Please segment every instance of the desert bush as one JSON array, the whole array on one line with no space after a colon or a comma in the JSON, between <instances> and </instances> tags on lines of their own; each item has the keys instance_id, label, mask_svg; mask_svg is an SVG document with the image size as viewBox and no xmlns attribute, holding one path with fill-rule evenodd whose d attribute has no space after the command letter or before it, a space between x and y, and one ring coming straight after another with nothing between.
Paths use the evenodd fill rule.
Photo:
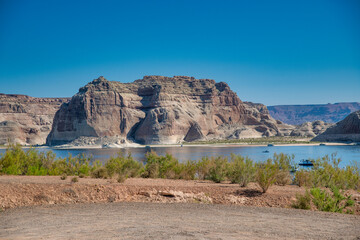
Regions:
<instances>
[{"instance_id":1,"label":"desert bush","mask_svg":"<svg viewBox=\"0 0 360 240\"><path fill-rule=\"evenodd\" d=\"M26 151L23 150L20 145L16 144L9 144L5 153L1 155L0 161L1 171L3 174L18 175L46 175L49 173L49 169L51 165L55 158L55 154L50 151L46 153L40 152L33 148Z\"/></svg>"},{"instance_id":2,"label":"desert bush","mask_svg":"<svg viewBox=\"0 0 360 240\"><path fill-rule=\"evenodd\" d=\"M79 177L73 177L71 180L72 183L75 183L79 181L78 178Z\"/></svg>"},{"instance_id":3,"label":"desert bush","mask_svg":"<svg viewBox=\"0 0 360 240\"><path fill-rule=\"evenodd\" d=\"M275 182L273 182L277 185L284 186L291 183L292 182L291 180L291 176L289 171L279 170L278 170L275 176Z\"/></svg>"},{"instance_id":4,"label":"desert bush","mask_svg":"<svg viewBox=\"0 0 360 240\"><path fill-rule=\"evenodd\" d=\"M117 156L118 157L112 157L106 162L105 167L107 170L109 177L111 177L115 174L121 175L125 175L128 177L134 177L139 176L140 172L144 169L141 163L136 161L132 157L130 153L129 155L125 157L120 151Z\"/></svg>"},{"instance_id":5,"label":"desert bush","mask_svg":"<svg viewBox=\"0 0 360 240\"><path fill-rule=\"evenodd\" d=\"M311 173L312 172L301 169L303 170L300 170L295 173L294 184L298 185L300 187L307 186L305 187L310 187L312 184L311 177Z\"/></svg>"},{"instance_id":6,"label":"desert bush","mask_svg":"<svg viewBox=\"0 0 360 240\"><path fill-rule=\"evenodd\" d=\"M197 162L196 167L196 175L195 173L196 178L201 180L205 180L209 178L209 173L211 166L211 159L210 161L209 157L205 156L206 157L203 157Z\"/></svg>"},{"instance_id":7,"label":"desert bush","mask_svg":"<svg viewBox=\"0 0 360 240\"><path fill-rule=\"evenodd\" d=\"M225 157L219 156L214 158L213 156L211 159L210 166L208 176L208 180L214 181L216 183L220 183L220 182L225 180L227 175L228 165L228 159Z\"/></svg>"},{"instance_id":8,"label":"desert bush","mask_svg":"<svg viewBox=\"0 0 360 240\"><path fill-rule=\"evenodd\" d=\"M176 173L175 169L177 168L179 164L178 160L171 155L172 154L167 154L164 156L158 156L155 152L151 151L146 154L145 166L144 170L142 174L142 177L149 178L176 178Z\"/></svg>"},{"instance_id":9,"label":"desert bush","mask_svg":"<svg viewBox=\"0 0 360 240\"><path fill-rule=\"evenodd\" d=\"M275 153L272 160L274 165L277 170L277 172L275 176L275 184L283 186L287 184L291 183L291 179L290 170L294 169L295 167L294 160L295 156L282 153L278 154Z\"/></svg>"},{"instance_id":10,"label":"desert bush","mask_svg":"<svg viewBox=\"0 0 360 240\"><path fill-rule=\"evenodd\" d=\"M310 192L312 196L312 200L317 209L321 211L334 212L342 213L346 210L346 213L353 213L353 211L348 207L350 207L354 206L354 202L351 198L351 194L347 197L344 196L337 187L333 186L331 189L332 194L329 194L326 190L322 190L318 188L311 188Z\"/></svg>"},{"instance_id":11,"label":"desert bush","mask_svg":"<svg viewBox=\"0 0 360 240\"><path fill-rule=\"evenodd\" d=\"M197 170L197 165L196 161L193 161L189 160L184 163L180 163L176 165L174 169L175 177L175 178L180 179L190 180L194 180Z\"/></svg>"},{"instance_id":12,"label":"desert bush","mask_svg":"<svg viewBox=\"0 0 360 240\"><path fill-rule=\"evenodd\" d=\"M104 167L99 167L95 169L91 172L91 177L96 178L104 178L104 179L108 178L108 172L106 168Z\"/></svg>"},{"instance_id":13,"label":"desert bush","mask_svg":"<svg viewBox=\"0 0 360 240\"><path fill-rule=\"evenodd\" d=\"M256 164L256 181L262 190L264 194L268 189L276 180L276 174L278 173L278 169L276 165L274 163L273 165L272 159L269 159L265 162L263 162Z\"/></svg>"},{"instance_id":14,"label":"desert bush","mask_svg":"<svg viewBox=\"0 0 360 240\"><path fill-rule=\"evenodd\" d=\"M119 174L117 178L117 182L120 183L121 183L125 182L128 177L126 174Z\"/></svg>"},{"instance_id":15,"label":"desert bush","mask_svg":"<svg viewBox=\"0 0 360 240\"><path fill-rule=\"evenodd\" d=\"M299 209L303 209L307 210L311 208L311 196L309 191L307 190L305 194L304 195L300 194L296 194L296 200L292 205L293 208Z\"/></svg>"},{"instance_id":16,"label":"desert bush","mask_svg":"<svg viewBox=\"0 0 360 240\"><path fill-rule=\"evenodd\" d=\"M314 168L310 171L311 185L314 187L323 187L330 188L334 186L340 189L359 189L360 183L360 173L359 168L355 162L351 165L345 167L347 168L340 168L339 165L341 161L341 158L336 158L336 154L332 154L331 157L327 155L314 161Z\"/></svg>"},{"instance_id":17,"label":"desert bush","mask_svg":"<svg viewBox=\"0 0 360 240\"><path fill-rule=\"evenodd\" d=\"M245 158L239 155L231 154L231 159L228 166L227 176L231 183L235 183L239 184L241 187L245 187L249 184L248 183L254 180L256 170L253 161L249 158L247 157Z\"/></svg>"},{"instance_id":18,"label":"desert bush","mask_svg":"<svg viewBox=\"0 0 360 240\"><path fill-rule=\"evenodd\" d=\"M66 180L67 176L66 174L62 174L60 177L61 180Z\"/></svg>"}]
</instances>

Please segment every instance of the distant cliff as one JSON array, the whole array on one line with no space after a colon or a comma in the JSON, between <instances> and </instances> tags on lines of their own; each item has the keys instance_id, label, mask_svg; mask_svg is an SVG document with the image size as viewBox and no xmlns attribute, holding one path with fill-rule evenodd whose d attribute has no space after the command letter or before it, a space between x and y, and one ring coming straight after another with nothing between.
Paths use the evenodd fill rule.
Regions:
<instances>
[{"instance_id":1,"label":"distant cliff","mask_svg":"<svg viewBox=\"0 0 360 240\"><path fill-rule=\"evenodd\" d=\"M352 112L360 110L360 103L356 102L350 103L343 103L311 105L288 105L268 106L269 113L273 118L281 121L288 124L299 125L306 122L311 122L319 120L328 123L335 123L340 121L344 119L348 115Z\"/></svg>"},{"instance_id":2,"label":"distant cliff","mask_svg":"<svg viewBox=\"0 0 360 240\"><path fill-rule=\"evenodd\" d=\"M339 122L335 125L334 126L329 128L323 133L314 138L313 141L334 142L360 142L360 111L357 111L352 113L343 120Z\"/></svg>"},{"instance_id":3,"label":"distant cliff","mask_svg":"<svg viewBox=\"0 0 360 240\"><path fill-rule=\"evenodd\" d=\"M69 101L69 98L37 98L21 95L0 94L0 145L3 145L10 141L24 145L28 145L45 144L47 136L51 130L54 116L62 103Z\"/></svg>"},{"instance_id":4,"label":"distant cliff","mask_svg":"<svg viewBox=\"0 0 360 240\"><path fill-rule=\"evenodd\" d=\"M67 103L63 104L55 116L52 130L47 139L49 145L68 143L82 137L117 137L124 140L130 140L143 144L165 144L178 143L184 141L237 138L289 135L293 128L271 118L265 105L260 104L246 103L242 102L226 83L207 79L196 79L192 77L180 76L171 77L155 76L146 76L131 83L124 83L109 81L102 77L95 80L80 89L78 93Z\"/></svg>"}]
</instances>

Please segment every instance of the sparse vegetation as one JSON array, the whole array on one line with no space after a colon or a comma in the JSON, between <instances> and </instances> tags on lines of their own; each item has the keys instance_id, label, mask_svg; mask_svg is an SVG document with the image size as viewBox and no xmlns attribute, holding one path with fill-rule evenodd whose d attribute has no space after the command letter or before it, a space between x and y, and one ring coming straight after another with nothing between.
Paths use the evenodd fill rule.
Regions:
<instances>
[{"instance_id":1,"label":"sparse vegetation","mask_svg":"<svg viewBox=\"0 0 360 240\"><path fill-rule=\"evenodd\" d=\"M74 157L70 155L65 158L56 158L55 154L51 151L44 153L32 148L24 150L18 145L10 144L5 153L0 156L0 174L19 175L59 175L63 181L69 176L77 176L81 178L88 176L95 178L116 178L120 183L131 177L182 179L192 180L190 179L210 180L218 183L226 180L244 187L250 182L256 181L264 194L272 184L285 185L291 182L290 171L295 168L293 161L295 157L284 154L276 154L271 158L263 162L254 163L250 158L232 154L230 159L221 156L215 157L204 157L197 161L180 162L170 154L163 156L158 155L154 152L147 153L144 163L134 160L130 154L125 156L121 153L112 157L104 164L84 155L79 155ZM296 172L293 182L298 185L313 188L328 188L335 187L339 189L360 189L360 167L355 163L344 168L339 167L340 160L335 154L314 160L314 168L307 170L300 170Z\"/></svg>"},{"instance_id":2,"label":"sparse vegetation","mask_svg":"<svg viewBox=\"0 0 360 240\"><path fill-rule=\"evenodd\" d=\"M276 179L276 175L278 172L277 166L274 163L273 165L272 159L269 159L265 162L263 162L256 164L256 169L257 167L256 174L256 180L261 189L262 189L263 193L267 193L266 192L271 185L275 183Z\"/></svg>"},{"instance_id":3,"label":"sparse vegetation","mask_svg":"<svg viewBox=\"0 0 360 240\"><path fill-rule=\"evenodd\" d=\"M93 170L95 171L92 171L91 176L91 177L96 178L101 178L105 179L108 178L108 172L106 168L104 167L99 167Z\"/></svg>"},{"instance_id":4,"label":"sparse vegetation","mask_svg":"<svg viewBox=\"0 0 360 240\"><path fill-rule=\"evenodd\" d=\"M300 194L296 194L296 200L292 205L293 208L299 209L303 209L307 210L311 208L311 196L309 191L307 190L305 194L304 195Z\"/></svg>"},{"instance_id":5,"label":"sparse vegetation","mask_svg":"<svg viewBox=\"0 0 360 240\"><path fill-rule=\"evenodd\" d=\"M78 178L79 177L73 177L71 180L72 183L75 183L79 181Z\"/></svg>"},{"instance_id":6,"label":"sparse vegetation","mask_svg":"<svg viewBox=\"0 0 360 240\"><path fill-rule=\"evenodd\" d=\"M311 182L311 175L310 171L309 171L302 169L295 173L294 184L298 185L300 187L304 187L302 186L309 187L310 187L312 183Z\"/></svg>"},{"instance_id":7,"label":"sparse vegetation","mask_svg":"<svg viewBox=\"0 0 360 240\"><path fill-rule=\"evenodd\" d=\"M310 192L312 196L312 201L317 208L318 210L323 211L332 212L345 213L343 212L352 214L353 210L348 207L353 207L354 203L355 202L351 199L351 195L350 195L346 197L340 191L337 187L334 186L330 188L332 193L333 194L331 194L325 190L322 190L318 188L314 188L310 190Z\"/></svg>"},{"instance_id":8,"label":"sparse vegetation","mask_svg":"<svg viewBox=\"0 0 360 240\"><path fill-rule=\"evenodd\" d=\"M256 170L254 162L249 158L247 157L245 158L241 156L233 154L231 154L231 160L229 164L228 171L228 178L231 182L232 183L236 183L240 185L241 187L245 187L249 184L248 183L254 180Z\"/></svg>"},{"instance_id":9,"label":"sparse vegetation","mask_svg":"<svg viewBox=\"0 0 360 240\"><path fill-rule=\"evenodd\" d=\"M300 194L296 195L296 201L292 205L293 208L304 209L311 209L311 203L313 203L314 207L321 211L333 212L342 213L353 214L354 212L352 208L355 204L354 200L351 199L351 195L345 196L343 192L341 192L337 187L333 186L329 189L314 188L307 190L304 195Z\"/></svg>"}]
</instances>

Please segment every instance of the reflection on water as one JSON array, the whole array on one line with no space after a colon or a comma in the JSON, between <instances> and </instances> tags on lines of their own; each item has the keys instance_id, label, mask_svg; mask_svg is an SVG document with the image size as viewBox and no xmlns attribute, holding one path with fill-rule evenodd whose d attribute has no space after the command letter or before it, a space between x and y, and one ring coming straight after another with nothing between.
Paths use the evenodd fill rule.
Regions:
<instances>
[{"instance_id":1,"label":"reflection on water","mask_svg":"<svg viewBox=\"0 0 360 240\"><path fill-rule=\"evenodd\" d=\"M168 152L181 161L192 160L197 160L204 156L228 156L232 153L247 156L256 161L263 161L272 156L275 153L295 154L295 161L298 162L303 159L316 158L337 153L337 157L343 159L339 166L345 166L354 161L360 162L360 145L355 146L274 146L270 147L264 146L257 147L249 146L189 146L180 147L178 146L160 147L152 147L151 149L160 155L164 155ZM89 156L92 155L95 160L106 161L111 156L115 155L120 151L126 154L131 153L134 158L140 161L143 160L148 149L144 148L107 149L69 149L71 150L44 148L39 148L38 151L47 151L51 150L59 157L67 157L69 153L74 156L83 153ZM5 149L0 149L0 153L5 152Z\"/></svg>"}]
</instances>

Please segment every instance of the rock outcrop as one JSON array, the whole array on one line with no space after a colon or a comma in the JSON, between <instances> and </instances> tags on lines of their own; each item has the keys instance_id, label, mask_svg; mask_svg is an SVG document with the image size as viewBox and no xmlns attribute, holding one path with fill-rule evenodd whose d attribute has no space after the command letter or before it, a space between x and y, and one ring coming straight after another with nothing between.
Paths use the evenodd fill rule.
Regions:
<instances>
[{"instance_id":1,"label":"rock outcrop","mask_svg":"<svg viewBox=\"0 0 360 240\"><path fill-rule=\"evenodd\" d=\"M322 121L316 121L312 122L307 122L297 126L295 128L290 134L290 136L303 137L312 137L312 138L322 133L328 128L334 125L335 124L330 123L326 123Z\"/></svg>"},{"instance_id":2,"label":"rock outcrop","mask_svg":"<svg viewBox=\"0 0 360 240\"><path fill-rule=\"evenodd\" d=\"M356 111L347 116L345 119L339 122L335 125L333 127L329 128L323 133L312 139L313 141L330 142L360 142L360 111Z\"/></svg>"},{"instance_id":3,"label":"rock outcrop","mask_svg":"<svg viewBox=\"0 0 360 240\"><path fill-rule=\"evenodd\" d=\"M54 116L62 103L69 101L67 98L36 98L23 95L14 95L0 94L0 145L4 145L9 141L25 145L37 145L45 144L48 135L51 129Z\"/></svg>"},{"instance_id":4,"label":"rock outcrop","mask_svg":"<svg viewBox=\"0 0 360 240\"><path fill-rule=\"evenodd\" d=\"M109 81L101 77L82 87L79 91L68 103L64 103L56 114L51 132L46 140L49 145L65 144L81 137L97 137L114 136L118 139L130 140L143 144L169 144L185 141L237 138L289 135L293 127L272 119L265 105L242 102L226 83L222 82L217 83L213 80L181 76L170 77L156 76L147 76L131 83L124 83Z\"/></svg>"},{"instance_id":5,"label":"rock outcrop","mask_svg":"<svg viewBox=\"0 0 360 240\"><path fill-rule=\"evenodd\" d=\"M342 120L352 112L360 110L360 103L356 102L350 102L348 103L322 104L314 105L288 105L268 106L269 112L272 117L281 121L288 124L300 125L306 122L311 122L319 120L329 123L334 123L338 122Z\"/></svg>"}]
</instances>

